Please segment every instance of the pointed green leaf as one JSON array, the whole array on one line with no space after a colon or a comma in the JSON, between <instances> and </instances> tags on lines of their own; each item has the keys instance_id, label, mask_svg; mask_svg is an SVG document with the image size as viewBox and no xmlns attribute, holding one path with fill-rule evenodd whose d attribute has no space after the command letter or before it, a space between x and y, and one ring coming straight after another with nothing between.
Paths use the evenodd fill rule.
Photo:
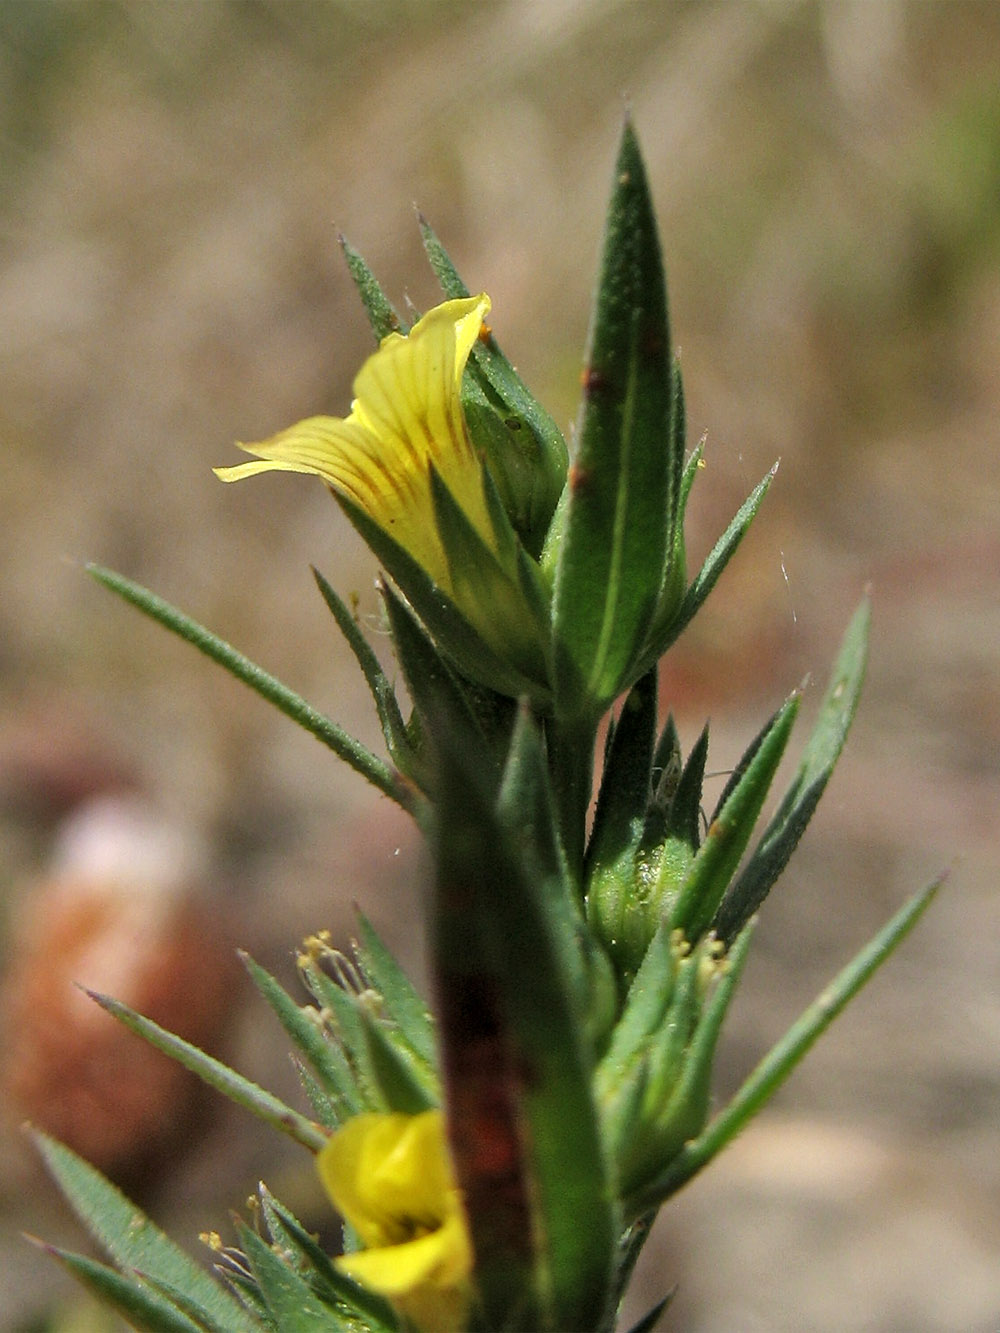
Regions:
<instances>
[{"instance_id":1,"label":"pointed green leaf","mask_svg":"<svg viewBox=\"0 0 1000 1333\"><path fill-rule=\"evenodd\" d=\"M855 612L845 634L817 720L792 783L743 870L725 897L714 926L721 939L730 940L757 910L784 869L813 814L841 752L857 706L865 674L871 606L866 598Z\"/></svg>"},{"instance_id":2,"label":"pointed green leaf","mask_svg":"<svg viewBox=\"0 0 1000 1333\"><path fill-rule=\"evenodd\" d=\"M401 775L283 684L203 626L143 587L110 570L91 564L85 568L96 580L219 664L319 740L385 794L413 815L416 806L415 792Z\"/></svg>"},{"instance_id":3,"label":"pointed green leaf","mask_svg":"<svg viewBox=\"0 0 1000 1333\"><path fill-rule=\"evenodd\" d=\"M660 659L698 612L745 535L777 471L776 463L739 509L711 551L694 580L688 588L679 606L665 624L655 617L639 660L647 667Z\"/></svg>"},{"instance_id":4,"label":"pointed green leaf","mask_svg":"<svg viewBox=\"0 0 1000 1333\"><path fill-rule=\"evenodd\" d=\"M608 216L585 375L576 453L570 473L570 494L554 589L554 632L561 654L557 664L557 711L566 715L600 713L620 691L647 631L649 616L658 598L666 554L671 508L671 360L665 284L654 213L639 148L631 124L625 125Z\"/></svg>"},{"instance_id":5,"label":"pointed green leaf","mask_svg":"<svg viewBox=\"0 0 1000 1333\"><path fill-rule=\"evenodd\" d=\"M435 741L442 758L435 896L431 932L452 1145L477 1257L475 1277L482 1300L484 1327L503 1324L513 1330L562 1330L588 1327L607 1299L618 1229L597 1123L579 1017L544 899L545 886L538 884L493 808L491 792L439 719L435 721Z\"/></svg>"},{"instance_id":6,"label":"pointed green leaf","mask_svg":"<svg viewBox=\"0 0 1000 1333\"><path fill-rule=\"evenodd\" d=\"M194 1073L206 1083L278 1130L314 1152L321 1148L327 1139L316 1125L263 1089L190 1043L167 1031L120 1001L87 989L87 994L98 1004L132 1031Z\"/></svg>"},{"instance_id":7,"label":"pointed green leaf","mask_svg":"<svg viewBox=\"0 0 1000 1333\"><path fill-rule=\"evenodd\" d=\"M32 1137L48 1168L79 1219L115 1263L124 1270L137 1270L187 1291L210 1314L216 1325L230 1333L247 1333L246 1315L242 1308L208 1273L156 1227L126 1196L79 1156L41 1131L33 1130Z\"/></svg>"},{"instance_id":8,"label":"pointed green leaf","mask_svg":"<svg viewBox=\"0 0 1000 1333\"><path fill-rule=\"evenodd\" d=\"M320 592L360 666L370 690L389 753L399 768L409 776L415 765L415 758L393 687L377 658L358 626L354 617L329 583L314 566L313 575Z\"/></svg>"},{"instance_id":9,"label":"pointed green leaf","mask_svg":"<svg viewBox=\"0 0 1000 1333\"><path fill-rule=\"evenodd\" d=\"M141 1333L206 1333L207 1325L195 1322L147 1287L101 1263L50 1245L43 1245L44 1250L60 1264L104 1305L114 1310Z\"/></svg>"}]
</instances>

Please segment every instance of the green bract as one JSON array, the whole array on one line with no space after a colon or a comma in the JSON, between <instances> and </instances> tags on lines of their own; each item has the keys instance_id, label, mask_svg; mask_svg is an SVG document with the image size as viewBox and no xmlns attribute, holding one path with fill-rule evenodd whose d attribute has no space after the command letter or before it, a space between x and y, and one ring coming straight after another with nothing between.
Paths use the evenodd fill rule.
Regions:
<instances>
[{"instance_id":1,"label":"green bract","mask_svg":"<svg viewBox=\"0 0 1000 1333\"><path fill-rule=\"evenodd\" d=\"M843 746L864 677L869 611L863 603L848 628L819 715L788 790L760 833L755 833L799 711L800 692L789 694L738 759L713 811L704 806L708 727L685 754L672 716L658 717L658 662L705 601L757 511L774 471L745 500L698 573L688 581L682 524L701 450L686 456L684 391L670 339L663 260L637 136L626 123L616 164L572 453L483 325L490 299L470 295L436 236L421 218L425 247L445 299L407 328L358 252L342 244L380 346L355 378L355 400L346 418L310 418L251 450L260 461L227 470L227 480L272 467L320 475L386 571L379 592L408 699L403 702L341 598L320 574L317 584L370 687L389 758L383 760L204 627L120 575L93 568L94 577L211 657L309 731L419 821L434 853L427 915L434 1016L365 919L348 957L321 934L308 940L299 958L305 1005L250 959L250 976L292 1044L308 1109L304 1114L115 1001L96 997L112 1014L319 1158L325 1186L343 1213L345 1258L337 1261L262 1187L258 1227L237 1221L234 1247L210 1238L226 1287L214 1283L86 1164L42 1136L43 1157L114 1266L57 1251L52 1254L138 1328L158 1333L349 1333L445 1329L609 1333L654 1212L741 1129L917 920L937 885L912 899L839 975L720 1110L710 1116L714 1050L751 944L754 917L802 836ZM592 810L597 728L611 716ZM666 1299L637 1328L650 1330Z\"/></svg>"}]
</instances>

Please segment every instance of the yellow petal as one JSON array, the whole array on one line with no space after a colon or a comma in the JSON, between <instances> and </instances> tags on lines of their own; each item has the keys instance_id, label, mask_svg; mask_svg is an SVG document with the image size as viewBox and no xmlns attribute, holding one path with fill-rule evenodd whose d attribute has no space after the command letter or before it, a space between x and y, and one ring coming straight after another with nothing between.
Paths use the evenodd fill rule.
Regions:
<instances>
[{"instance_id":1,"label":"yellow petal","mask_svg":"<svg viewBox=\"0 0 1000 1333\"><path fill-rule=\"evenodd\" d=\"M438 1230L402 1244L360 1251L337 1258L337 1267L360 1282L390 1299L397 1299L422 1286L432 1285L442 1289L460 1284L469 1274L471 1258L463 1222L457 1213Z\"/></svg>"},{"instance_id":2,"label":"yellow petal","mask_svg":"<svg viewBox=\"0 0 1000 1333\"><path fill-rule=\"evenodd\" d=\"M450 594L451 577L437 530L429 478L432 465L487 546L495 550L496 542L483 491L482 465L468 438L459 396L464 368L490 305L486 294L442 303L423 316L407 335L390 334L356 376L351 414L347 418L311 417L261 443L241 446L261 461L214 470L223 481L235 481L268 469L315 473L371 517Z\"/></svg>"},{"instance_id":3,"label":"yellow petal","mask_svg":"<svg viewBox=\"0 0 1000 1333\"><path fill-rule=\"evenodd\" d=\"M353 1117L329 1139L317 1158L318 1171L335 1207L356 1230L366 1246L398 1245L440 1227L447 1217L454 1186L444 1138L443 1120L440 1111L429 1111L419 1115L368 1113Z\"/></svg>"},{"instance_id":4,"label":"yellow petal","mask_svg":"<svg viewBox=\"0 0 1000 1333\"><path fill-rule=\"evenodd\" d=\"M433 1110L417 1115L367 1113L358 1115L333 1134L316 1159L321 1178L337 1209L355 1229L366 1248L337 1259L337 1266L360 1283L388 1298L423 1333L458 1333L464 1321L469 1295L468 1282L473 1256L460 1196L454 1183L441 1111Z\"/></svg>"}]
</instances>

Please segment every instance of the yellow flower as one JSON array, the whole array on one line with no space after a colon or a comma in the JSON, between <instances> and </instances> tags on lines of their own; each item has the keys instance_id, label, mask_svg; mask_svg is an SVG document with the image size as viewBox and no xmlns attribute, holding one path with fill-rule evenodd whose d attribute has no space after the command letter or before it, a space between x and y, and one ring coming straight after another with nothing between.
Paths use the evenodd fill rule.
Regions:
<instances>
[{"instance_id":1,"label":"yellow flower","mask_svg":"<svg viewBox=\"0 0 1000 1333\"><path fill-rule=\"evenodd\" d=\"M440 1111L432 1110L414 1116L396 1113L366 1113L355 1116L331 1136L316 1160L321 1179L335 1207L356 1232L365 1248L336 1260L338 1267L363 1285L385 1296L423 1333L458 1333L468 1306L472 1251L459 1191L455 1185Z\"/></svg>"},{"instance_id":2,"label":"yellow flower","mask_svg":"<svg viewBox=\"0 0 1000 1333\"><path fill-rule=\"evenodd\" d=\"M308 418L261 443L240 446L261 460L214 470L223 481L234 481L271 469L315 474L371 518L426 571L438 586L454 598L453 578L438 531L431 490L430 467L434 468L484 543L497 554L498 546L484 496L482 465L468 437L460 401L462 375L491 303L485 295L447 301L426 313L406 336L392 332L355 377L352 410L346 419L320 416Z\"/></svg>"},{"instance_id":3,"label":"yellow flower","mask_svg":"<svg viewBox=\"0 0 1000 1333\"><path fill-rule=\"evenodd\" d=\"M235 481L270 469L318 474L338 496L402 588L437 637L452 638L445 644L469 673L503 692L544 697L548 687L548 598L536 565L525 555L502 508L487 497L485 466L469 435L460 400L463 372L491 304L487 295L445 301L425 314L406 335L391 333L357 373L351 413L345 418L312 416L261 443L240 446L259 460L214 470L223 481ZM418 566L490 650L478 660L435 608L413 583L412 562ZM434 476L454 503L449 512L435 484ZM397 550L412 563L410 569L393 554ZM373 530L391 541L376 540Z\"/></svg>"}]
</instances>

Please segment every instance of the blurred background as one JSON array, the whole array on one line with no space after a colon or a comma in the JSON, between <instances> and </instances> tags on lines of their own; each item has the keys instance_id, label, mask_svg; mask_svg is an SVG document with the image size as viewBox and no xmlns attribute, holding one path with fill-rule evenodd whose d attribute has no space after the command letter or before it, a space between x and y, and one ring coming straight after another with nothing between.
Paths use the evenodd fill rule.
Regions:
<instances>
[{"instance_id":1,"label":"blurred background","mask_svg":"<svg viewBox=\"0 0 1000 1333\"><path fill-rule=\"evenodd\" d=\"M633 1315L680 1284L666 1327L691 1331L996 1330L1000 1322L1000 773L1000 504L1000 7L991 0L733 0L4 0L0 7L0 431L4 460L0 505L0 931L6 1125L0 1145L0 1330L112 1328L71 1294L21 1230L79 1246L82 1238L16 1128L26 1115L87 1147L189 1248L264 1178L318 1226L323 1210L301 1158L239 1115L145 1070L67 989L76 978L138 1000L227 1054L250 1076L295 1097L281 1035L228 961L239 942L294 988L294 945L324 926L346 943L357 900L419 976L420 847L405 818L309 738L192 651L108 596L81 569L88 559L111 565L181 605L374 746L379 740L366 693L308 574L313 561L358 607L379 644L372 563L319 484L288 475L222 488L209 468L238 460L232 441L258 439L304 415L348 410L351 378L372 342L336 243L342 229L398 302L435 302L411 206L427 214L471 287L492 294L494 334L562 425L572 422L601 226L624 105L630 105L646 156L664 237L675 339L683 357L692 445L707 432L706 462L689 513L693 564L776 457L782 467L754 528L703 615L669 658L662 685L688 747L712 716L712 769L731 765L766 714L809 672L813 711L844 624L866 585L874 592L874 636L868 684L846 754L802 850L769 902L720 1058L721 1097L906 895L951 863L950 884L910 941L826 1037L757 1124L665 1211L636 1280ZM126 1105L122 1069L144 1096Z\"/></svg>"}]
</instances>

